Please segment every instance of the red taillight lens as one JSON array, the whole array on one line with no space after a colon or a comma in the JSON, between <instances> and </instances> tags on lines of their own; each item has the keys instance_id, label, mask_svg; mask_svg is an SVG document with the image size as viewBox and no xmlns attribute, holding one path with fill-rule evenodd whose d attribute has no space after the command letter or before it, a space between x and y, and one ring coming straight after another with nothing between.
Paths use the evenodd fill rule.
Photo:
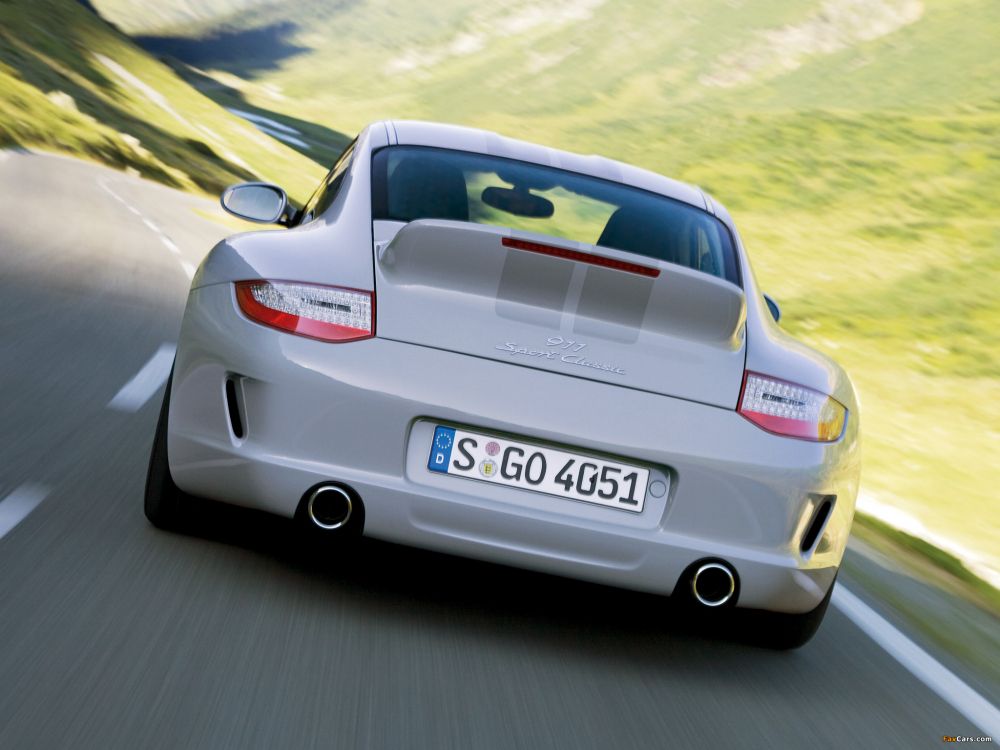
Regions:
<instances>
[{"instance_id":1,"label":"red taillight lens","mask_svg":"<svg viewBox=\"0 0 1000 750\"><path fill-rule=\"evenodd\" d=\"M738 408L740 414L767 431L781 435L820 442L831 442L838 439L842 433L846 422L847 409L833 398L807 387L748 371L745 375Z\"/></svg>"},{"instance_id":2,"label":"red taillight lens","mask_svg":"<svg viewBox=\"0 0 1000 750\"><path fill-rule=\"evenodd\" d=\"M374 300L372 292L294 282L253 280L236 282L236 295L239 306L245 315L256 322L284 331L329 342L346 342L368 338L374 336Z\"/></svg>"}]
</instances>

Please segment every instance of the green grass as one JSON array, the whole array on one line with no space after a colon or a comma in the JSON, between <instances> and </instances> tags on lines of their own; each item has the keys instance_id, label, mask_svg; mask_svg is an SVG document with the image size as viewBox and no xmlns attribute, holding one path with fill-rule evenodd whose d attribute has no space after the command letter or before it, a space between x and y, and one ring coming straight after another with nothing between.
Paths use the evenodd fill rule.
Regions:
<instances>
[{"instance_id":1,"label":"green grass","mask_svg":"<svg viewBox=\"0 0 1000 750\"><path fill-rule=\"evenodd\" d=\"M920 539L896 529L870 516L858 514L854 532L863 540L878 550L896 559L903 559L919 577L928 577L943 588L958 594L996 616L1000 616L1000 592L974 574L956 557Z\"/></svg>"},{"instance_id":2,"label":"green grass","mask_svg":"<svg viewBox=\"0 0 1000 750\"><path fill-rule=\"evenodd\" d=\"M820 0L756 0L752 3L709 0L693 5L683 0L528 1L488 5L461 0L412 5L389 0L302 0L293 17L304 20L280 49L204 50L209 78L186 76L212 97L318 124L310 140L332 142L323 129L350 132L379 117L424 118L475 125L568 149L623 159L703 186L731 208L763 285L783 306L787 330L845 364L861 392L864 438L864 488L1000 566L1000 353L1000 219L995 196L1000 195L1000 60L1000 5L993 0L923 0L921 16L878 39L841 29L839 48L798 55L787 69L773 59L774 39L822 22ZM251 0L214 0L193 17L182 0L160 3L155 17L142 14L142 0L94 0L99 9L136 31L195 37L223 27L231 32L271 27L291 17L285 5ZM750 71L742 84L726 87L706 83L733 69ZM64 131L72 135L75 120L64 112Z\"/></svg>"},{"instance_id":3,"label":"green grass","mask_svg":"<svg viewBox=\"0 0 1000 750\"><path fill-rule=\"evenodd\" d=\"M102 11L109 13L118 27L127 34L150 33L168 33L175 29L189 29L200 24L211 23L220 18L254 9L274 2L274 0L173 0L169 2L144 2L109 0L90 1Z\"/></svg>"},{"instance_id":4,"label":"green grass","mask_svg":"<svg viewBox=\"0 0 1000 750\"><path fill-rule=\"evenodd\" d=\"M974 575L957 559L923 540L904 533L863 514L858 516L854 527L855 549L861 555L847 555L842 570L852 583L860 583L864 591L877 597L880 606L892 620L904 622L909 630L935 646L950 659L954 659L979 680L985 689L1000 687L1000 661L982 658L984 654L994 653L1000 646L1000 630L997 626L997 618L1000 614L1000 592ZM881 555L889 559L887 563L879 561Z\"/></svg>"},{"instance_id":5,"label":"green grass","mask_svg":"<svg viewBox=\"0 0 1000 750\"><path fill-rule=\"evenodd\" d=\"M77 3L66 0L34 0L30 3L0 1L0 145L47 148L100 161L122 168L132 168L149 177L178 188L216 193L227 184L256 177L281 180L293 196L305 198L324 171L318 164L267 137L191 87L165 65L158 62Z\"/></svg>"}]
</instances>

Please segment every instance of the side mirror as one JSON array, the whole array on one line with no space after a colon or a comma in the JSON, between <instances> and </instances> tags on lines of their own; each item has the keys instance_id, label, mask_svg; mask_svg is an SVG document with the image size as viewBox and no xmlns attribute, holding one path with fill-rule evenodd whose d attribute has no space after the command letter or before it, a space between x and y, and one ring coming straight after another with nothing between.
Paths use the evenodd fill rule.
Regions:
<instances>
[{"instance_id":1,"label":"side mirror","mask_svg":"<svg viewBox=\"0 0 1000 750\"><path fill-rule=\"evenodd\" d=\"M776 301L770 296L766 294L763 295L764 300L775 322L780 322L781 314L780 308Z\"/></svg>"},{"instance_id":2,"label":"side mirror","mask_svg":"<svg viewBox=\"0 0 1000 750\"><path fill-rule=\"evenodd\" d=\"M222 194L220 201L223 208L228 212L239 218L257 223L270 224L274 223L287 225L289 221L289 203L285 191L278 186L266 183L241 183L227 188Z\"/></svg>"}]
</instances>

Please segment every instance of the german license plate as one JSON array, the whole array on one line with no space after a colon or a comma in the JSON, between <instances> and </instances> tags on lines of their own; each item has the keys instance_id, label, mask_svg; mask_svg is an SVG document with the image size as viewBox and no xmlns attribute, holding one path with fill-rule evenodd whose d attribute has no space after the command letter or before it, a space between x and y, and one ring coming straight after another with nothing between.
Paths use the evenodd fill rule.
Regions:
<instances>
[{"instance_id":1,"label":"german license plate","mask_svg":"<svg viewBox=\"0 0 1000 750\"><path fill-rule=\"evenodd\" d=\"M649 476L649 469L592 456L545 447L519 440L497 437L439 425L435 430L428 463L429 471L508 486L559 497L637 512L642 512Z\"/></svg>"}]
</instances>

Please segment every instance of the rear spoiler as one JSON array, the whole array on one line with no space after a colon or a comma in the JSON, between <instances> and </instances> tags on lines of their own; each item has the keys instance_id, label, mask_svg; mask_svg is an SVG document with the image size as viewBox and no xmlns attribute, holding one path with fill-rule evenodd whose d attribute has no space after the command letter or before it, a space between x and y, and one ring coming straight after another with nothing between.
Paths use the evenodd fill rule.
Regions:
<instances>
[{"instance_id":1,"label":"rear spoiler","mask_svg":"<svg viewBox=\"0 0 1000 750\"><path fill-rule=\"evenodd\" d=\"M731 283L697 270L609 248L486 225L442 220L417 220L402 227L391 242L377 249L377 261L385 278L393 284L421 286L494 300L498 306L526 306L587 319L614 339L614 329L634 341L642 331L670 335L732 350L740 346L747 307L743 290Z\"/></svg>"}]
</instances>

